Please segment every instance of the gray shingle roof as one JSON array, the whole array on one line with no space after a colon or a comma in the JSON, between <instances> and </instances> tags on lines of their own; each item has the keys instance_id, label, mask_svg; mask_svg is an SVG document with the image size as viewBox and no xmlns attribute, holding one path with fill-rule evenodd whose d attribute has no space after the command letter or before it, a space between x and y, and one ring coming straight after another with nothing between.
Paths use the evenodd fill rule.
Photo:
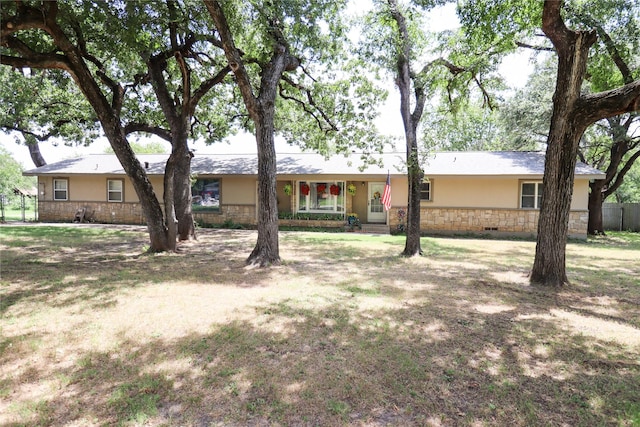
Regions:
<instances>
[{"instance_id":1,"label":"gray shingle roof","mask_svg":"<svg viewBox=\"0 0 640 427\"><path fill-rule=\"evenodd\" d=\"M422 161L426 176L515 176L542 177L544 170L544 153L536 152L440 152L427 155ZM358 167L362 164L359 153L347 158L340 156L334 156L327 160L321 155L311 153L277 154L277 174L282 175L316 174L321 175L386 175L388 170L393 176L406 173L404 162L405 153L389 153L378 156L384 166L369 166L360 171ZM100 154L72 159L68 159L24 172L25 175L82 175L86 174L123 175L124 171L115 155ZM204 175L257 175L257 159L255 154L196 154L192 161L192 173ZM168 155L164 154L138 155L141 164L149 163L147 170L150 175L162 175ZM577 163L576 174L589 179L604 179L604 173L583 163Z\"/></svg>"}]
</instances>

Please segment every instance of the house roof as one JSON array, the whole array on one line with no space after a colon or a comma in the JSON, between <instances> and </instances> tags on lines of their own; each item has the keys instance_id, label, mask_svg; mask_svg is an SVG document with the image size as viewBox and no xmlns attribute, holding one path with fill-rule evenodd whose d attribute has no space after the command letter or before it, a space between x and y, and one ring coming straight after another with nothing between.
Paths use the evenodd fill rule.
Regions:
<instances>
[{"instance_id":1,"label":"house roof","mask_svg":"<svg viewBox=\"0 0 640 427\"><path fill-rule=\"evenodd\" d=\"M427 155L423 160L423 167L427 177L444 176L513 176L542 177L544 173L544 152L475 152L438 152ZM382 165L370 165L360 170L362 162L358 153L349 157L337 156L326 159L321 155L312 153L277 154L277 175L384 175L388 172L392 175L406 175L405 154L397 152L377 155ZM89 174L112 175L124 175L125 173L115 155L97 154L79 158L69 159L26 171L23 175L84 175ZM255 154L196 154L192 161L192 173L200 175L257 175L257 158ZM144 167L148 163L147 172L151 175L163 175L168 155L164 154L138 155L139 160ZM604 173L583 163L576 164L576 175L589 179L601 179L605 177Z\"/></svg>"}]
</instances>

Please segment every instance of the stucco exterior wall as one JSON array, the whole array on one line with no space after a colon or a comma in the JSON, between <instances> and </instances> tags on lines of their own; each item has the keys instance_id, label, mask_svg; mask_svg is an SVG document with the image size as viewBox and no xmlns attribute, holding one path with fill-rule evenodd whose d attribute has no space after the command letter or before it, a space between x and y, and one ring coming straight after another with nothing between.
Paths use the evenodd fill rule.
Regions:
<instances>
[{"instance_id":1,"label":"stucco exterior wall","mask_svg":"<svg viewBox=\"0 0 640 427\"><path fill-rule=\"evenodd\" d=\"M574 188L571 205L571 210L588 210L589 184L589 180L585 179L576 179L574 182Z\"/></svg>"},{"instance_id":2,"label":"stucco exterior wall","mask_svg":"<svg viewBox=\"0 0 640 427\"><path fill-rule=\"evenodd\" d=\"M522 182L541 182L543 178L535 179L521 179L517 177L459 177L438 176L430 178L432 189L432 200L423 204L427 203L429 207L449 207L482 208L516 209L520 208L521 186ZM571 210L588 210L588 179L575 179L571 206ZM400 186L405 188L400 196L405 198L400 200L392 197L392 203L398 201L400 205L407 198L406 181Z\"/></svg>"},{"instance_id":3,"label":"stucco exterior wall","mask_svg":"<svg viewBox=\"0 0 640 427\"><path fill-rule=\"evenodd\" d=\"M430 202L433 207L476 207L507 208L517 208L519 201L519 183L517 179L495 178L442 177L430 178L431 182L431 193L432 201Z\"/></svg>"},{"instance_id":4,"label":"stucco exterior wall","mask_svg":"<svg viewBox=\"0 0 640 427\"><path fill-rule=\"evenodd\" d=\"M104 202L107 198L107 181L111 179L116 180L123 180L124 184L124 202L133 203L138 202L138 198L134 188L129 178L125 176L119 175L110 176L100 175L95 176L89 175L84 175L80 176L62 176L58 177L46 176L38 176L38 185L39 199L47 201L53 201L53 179L66 179L68 182L68 195L69 201L84 202ZM162 202L163 192L163 178L159 176L150 176L149 179L160 202Z\"/></svg>"},{"instance_id":5,"label":"stucco exterior wall","mask_svg":"<svg viewBox=\"0 0 640 427\"><path fill-rule=\"evenodd\" d=\"M220 178L221 182L220 193L221 205L255 205L257 196L256 177L225 177ZM202 178L206 178L206 176L198 176Z\"/></svg>"},{"instance_id":6,"label":"stucco exterior wall","mask_svg":"<svg viewBox=\"0 0 640 427\"><path fill-rule=\"evenodd\" d=\"M502 177L470 178L435 176L430 178L432 183L432 201L422 201L421 228L426 232L481 232L520 234L536 234L538 210L519 209L521 180L516 177ZM39 208L39 220L44 221L72 221L77 210L86 206L96 222L143 224L144 220L136 194L128 178L121 176L72 175L57 177L68 180L68 201L53 202L53 176L38 176ZM196 221L206 224L220 224L231 219L234 223L256 225L256 178L252 176L222 176L221 181L221 206L219 212L195 212ZM576 179L571 207L569 233L573 237L586 237L588 217L588 179ZM347 185L353 182L357 188L356 196L345 194L346 213L355 212L362 218L366 218L367 206L367 181L381 182L380 177L342 178ZM406 207L407 191L406 179L402 177L392 177L392 209L389 215L389 226L392 231L399 225L397 213L399 208ZM282 198L281 209L291 210L295 203L296 193L287 198L283 191L284 182L294 181L294 192L296 179L317 180L314 176L279 177L278 197ZM107 202L107 179L124 179L125 185L124 189L125 203ZM162 199L163 185L161 176L150 176L158 199ZM322 176L327 180L340 180L340 177Z\"/></svg>"}]
</instances>

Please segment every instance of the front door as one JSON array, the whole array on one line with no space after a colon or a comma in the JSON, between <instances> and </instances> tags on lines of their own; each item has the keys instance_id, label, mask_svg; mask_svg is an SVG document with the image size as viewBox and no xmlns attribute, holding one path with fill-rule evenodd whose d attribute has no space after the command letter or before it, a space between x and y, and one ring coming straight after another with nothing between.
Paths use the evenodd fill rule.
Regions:
<instances>
[{"instance_id":1,"label":"front door","mask_svg":"<svg viewBox=\"0 0 640 427\"><path fill-rule=\"evenodd\" d=\"M368 189L368 213L367 222L372 223L386 223L386 218L387 216L382 203L381 198L384 190L385 184L384 182L369 182Z\"/></svg>"}]
</instances>

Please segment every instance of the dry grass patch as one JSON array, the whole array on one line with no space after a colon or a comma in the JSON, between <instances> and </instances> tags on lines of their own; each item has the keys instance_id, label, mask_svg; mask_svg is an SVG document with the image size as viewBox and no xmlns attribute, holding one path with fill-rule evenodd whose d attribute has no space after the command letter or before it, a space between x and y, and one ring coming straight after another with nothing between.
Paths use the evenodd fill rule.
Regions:
<instances>
[{"instance_id":1,"label":"dry grass patch","mask_svg":"<svg viewBox=\"0 0 640 427\"><path fill-rule=\"evenodd\" d=\"M255 231L201 230L198 242L183 243L178 254L141 255L147 237L140 227L125 231L101 227L4 227L0 228L2 238L0 376L0 425L344 425L367 426L398 425L637 425L640 421L640 270L640 245L631 235L568 245L568 272L573 284L559 292L531 287L526 279L535 251L533 242L432 238L422 240L427 256L410 259L399 258L404 242L403 237L281 232L282 266L266 269L248 269L243 264L255 241Z\"/></svg>"}]
</instances>

